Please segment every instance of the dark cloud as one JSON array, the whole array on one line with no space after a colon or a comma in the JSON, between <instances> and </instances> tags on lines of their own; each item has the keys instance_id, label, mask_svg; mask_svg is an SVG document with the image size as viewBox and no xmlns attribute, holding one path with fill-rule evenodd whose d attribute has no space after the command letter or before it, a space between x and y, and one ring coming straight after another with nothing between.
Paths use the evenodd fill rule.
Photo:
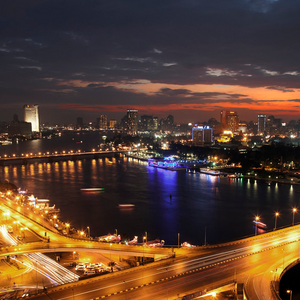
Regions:
<instances>
[{"instance_id":1,"label":"dark cloud","mask_svg":"<svg viewBox=\"0 0 300 300\"><path fill-rule=\"evenodd\" d=\"M265 88L269 89L278 90L284 92L284 93L289 92L296 92L292 89L286 89L282 87L276 86L272 86L268 87Z\"/></svg>"},{"instance_id":2,"label":"dark cloud","mask_svg":"<svg viewBox=\"0 0 300 300\"><path fill-rule=\"evenodd\" d=\"M147 100L158 106L161 100L186 103L188 101L215 101L215 97L222 97L222 93L216 95L191 92L184 85L200 84L211 85L226 85L250 87L265 87L287 93L300 88L300 41L297 37L300 29L300 2L295 0L233 0L229 1L219 0L208 1L202 0L154 0L150 1L132 0L125 1L119 0L103 1L83 0L35 0L33 1L14 1L1 7L0 16L1 33L0 38L0 102L4 104L12 101L17 104L26 102L44 105L64 103L106 103L136 105ZM167 88L161 89L152 97L134 90L118 90L114 84L122 82L129 84L140 80L148 81L153 83L182 85L180 89ZM254 101L244 95L233 95L225 94L225 99L232 101ZM88 83L85 87L62 85L60 83L81 79ZM5 118L7 114L4 111L0 118Z\"/></svg>"}]
</instances>

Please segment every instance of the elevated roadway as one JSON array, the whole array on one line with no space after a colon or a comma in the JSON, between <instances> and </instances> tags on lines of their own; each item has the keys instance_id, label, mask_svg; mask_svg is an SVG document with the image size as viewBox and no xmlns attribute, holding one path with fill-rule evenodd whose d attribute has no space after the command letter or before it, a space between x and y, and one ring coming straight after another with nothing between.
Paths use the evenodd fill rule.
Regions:
<instances>
[{"instance_id":1,"label":"elevated roadway","mask_svg":"<svg viewBox=\"0 0 300 300\"><path fill-rule=\"evenodd\" d=\"M300 224L286 228L236 241L205 247L198 247L187 249L172 249L176 254L174 258L119 272L71 284L47 289L48 294L37 295L38 299L65 299L71 298L76 299L99 299L104 298L125 299L174 299L195 291L204 291L231 281L243 282L249 299L275 299L270 286L271 282L277 281L281 273L287 265L299 257ZM56 251L55 249L70 251L75 250L103 251L107 253L114 251L127 254L130 252L134 255L169 255L173 253L171 249L154 249L114 244L114 245L68 238L47 227L47 233L51 239L50 243L42 242L31 244L19 245L13 249L9 247L1 249L1 255L16 253ZM19 216L26 225L42 237L45 231L45 226L18 212ZM1 206L16 212L19 208L14 206L14 200L5 199Z\"/></svg>"}]
</instances>

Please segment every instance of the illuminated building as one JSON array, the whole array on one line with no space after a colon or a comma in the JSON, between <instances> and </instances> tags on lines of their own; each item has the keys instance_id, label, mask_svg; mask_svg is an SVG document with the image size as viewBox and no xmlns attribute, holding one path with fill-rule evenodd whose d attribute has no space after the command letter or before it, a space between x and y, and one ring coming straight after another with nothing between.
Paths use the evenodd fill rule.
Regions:
<instances>
[{"instance_id":1,"label":"illuminated building","mask_svg":"<svg viewBox=\"0 0 300 300\"><path fill-rule=\"evenodd\" d=\"M198 126L192 128L192 136L193 144L196 146L202 146L209 145L212 143L213 139L213 129L208 127L209 126Z\"/></svg>"},{"instance_id":2,"label":"illuminated building","mask_svg":"<svg viewBox=\"0 0 300 300\"><path fill-rule=\"evenodd\" d=\"M107 116L105 115L100 115L99 122L99 129L102 130L107 130Z\"/></svg>"},{"instance_id":3,"label":"illuminated building","mask_svg":"<svg viewBox=\"0 0 300 300\"><path fill-rule=\"evenodd\" d=\"M232 111L226 111L226 120L227 128L233 132L238 132L239 126L239 118L236 112Z\"/></svg>"},{"instance_id":4,"label":"illuminated building","mask_svg":"<svg viewBox=\"0 0 300 300\"><path fill-rule=\"evenodd\" d=\"M153 120L153 130L156 131L158 130L158 117L154 117Z\"/></svg>"},{"instance_id":5,"label":"illuminated building","mask_svg":"<svg viewBox=\"0 0 300 300\"><path fill-rule=\"evenodd\" d=\"M149 115L142 115L141 118L141 130L144 131L150 131L154 129L154 123L153 116Z\"/></svg>"},{"instance_id":6,"label":"illuminated building","mask_svg":"<svg viewBox=\"0 0 300 300\"><path fill-rule=\"evenodd\" d=\"M135 134L137 133L138 121L138 110L132 109L128 109L127 112L127 130L129 134Z\"/></svg>"},{"instance_id":7,"label":"illuminated building","mask_svg":"<svg viewBox=\"0 0 300 300\"><path fill-rule=\"evenodd\" d=\"M258 117L258 134L264 133L266 129L266 115L262 114L259 114Z\"/></svg>"},{"instance_id":8,"label":"illuminated building","mask_svg":"<svg viewBox=\"0 0 300 300\"><path fill-rule=\"evenodd\" d=\"M111 119L109 122L109 128L112 129L116 128L117 124L117 121L115 119Z\"/></svg>"},{"instance_id":9,"label":"illuminated building","mask_svg":"<svg viewBox=\"0 0 300 300\"><path fill-rule=\"evenodd\" d=\"M32 124L31 125L32 132L39 132L39 116L38 105L24 105L24 121Z\"/></svg>"}]
</instances>

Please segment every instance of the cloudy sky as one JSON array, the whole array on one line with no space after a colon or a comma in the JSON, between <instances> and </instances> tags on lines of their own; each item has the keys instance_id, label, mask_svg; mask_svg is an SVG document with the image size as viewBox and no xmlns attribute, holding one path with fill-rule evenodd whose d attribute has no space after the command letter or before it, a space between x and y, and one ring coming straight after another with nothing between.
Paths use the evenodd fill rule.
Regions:
<instances>
[{"instance_id":1,"label":"cloudy sky","mask_svg":"<svg viewBox=\"0 0 300 300\"><path fill-rule=\"evenodd\" d=\"M236 110L243 121L256 120L258 112L276 116L285 120L300 119L300 0L106 0L15 0L2 4L0 12L0 121L11 121L15 112L23 119L23 104L40 104L40 123L74 123L79 116L83 117L84 122L93 121L101 114L120 120L129 108L139 109L139 115L146 114L162 117L173 114L176 122L187 122L206 121L211 117L219 118L220 110Z\"/></svg>"}]
</instances>

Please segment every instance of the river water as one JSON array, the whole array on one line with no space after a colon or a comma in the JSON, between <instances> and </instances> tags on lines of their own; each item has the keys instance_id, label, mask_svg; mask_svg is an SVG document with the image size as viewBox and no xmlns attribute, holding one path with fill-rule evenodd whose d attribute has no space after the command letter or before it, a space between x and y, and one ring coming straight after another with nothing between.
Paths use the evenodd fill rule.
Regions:
<instances>
[{"instance_id":1,"label":"river water","mask_svg":"<svg viewBox=\"0 0 300 300\"><path fill-rule=\"evenodd\" d=\"M149 239L164 239L167 245L177 245L179 232L180 243L186 241L198 245L204 244L206 230L206 242L211 244L240 238L254 234L252 223L254 216L258 215L271 231L275 224L275 210L280 212L277 222L277 227L289 225L292 221L292 207L298 207L300 186L284 184L272 184L244 179L232 179L182 171L170 171L149 167L147 163L125 157L120 159L89 159L74 161L48 162L37 162L26 165L12 165L0 167L0 181L8 180L18 186L26 189L39 198L47 198L61 210L60 218L78 229L86 230L89 225L91 235L95 237L116 232L126 234L131 238L136 234L141 242L146 231ZM102 141L101 135L95 132L83 134L68 134L48 140L44 139L24 142L0 147L0 155L6 155L34 152L72 150L90 151ZM79 190L84 187L103 187L105 192L83 192ZM133 208L119 208L118 204L135 204ZM295 223L300 222L300 216L296 212Z\"/></svg>"}]
</instances>

